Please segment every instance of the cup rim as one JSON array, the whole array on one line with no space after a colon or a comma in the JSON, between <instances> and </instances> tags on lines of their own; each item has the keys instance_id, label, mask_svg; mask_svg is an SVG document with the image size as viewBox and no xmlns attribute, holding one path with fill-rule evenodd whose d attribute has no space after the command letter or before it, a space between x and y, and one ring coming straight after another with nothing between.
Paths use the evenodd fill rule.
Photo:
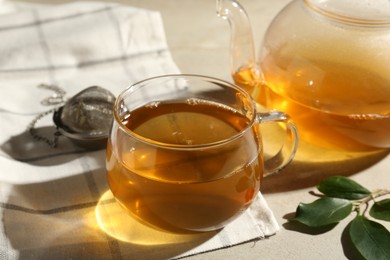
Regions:
<instances>
[{"instance_id":1,"label":"cup rim","mask_svg":"<svg viewBox=\"0 0 390 260\"><path fill-rule=\"evenodd\" d=\"M184 150L195 150L199 149L212 148L232 142L242 137L248 131L252 128L256 121L257 115L256 105L251 95L242 88L234 84L224 80L214 77L204 75L196 74L163 74L165 75L156 76L147 78L134 83L129 86L118 95L115 101L113 110L114 120L125 133L138 140L149 145L155 146L167 149ZM123 100L124 96L130 92L134 91L134 87L136 87L146 82L157 80L163 78L185 78L183 79L194 78L200 80L207 80L216 83L221 84L225 87L232 88L243 94L245 98L250 102L251 108L251 112L250 110L251 117L247 126L239 132L233 135L228 138L222 139L214 142L198 144L174 144L157 141L143 136L136 133L125 126L120 118L117 110L120 100Z\"/></svg>"}]
</instances>

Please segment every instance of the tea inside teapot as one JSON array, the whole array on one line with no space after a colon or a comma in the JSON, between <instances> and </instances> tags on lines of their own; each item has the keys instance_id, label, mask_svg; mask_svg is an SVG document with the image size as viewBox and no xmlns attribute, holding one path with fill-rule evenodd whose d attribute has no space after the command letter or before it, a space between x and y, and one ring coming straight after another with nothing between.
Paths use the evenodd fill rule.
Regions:
<instances>
[{"instance_id":1,"label":"tea inside teapot","mask_svg":"<svg viewBox=\"0 0 390 260\"><path fill-rule=\"evenodd\" d=\"M228 19L232 25L232 36L243 35L248 39L244 41L232 37L232 69L235 82L249 91L257 102L269 108L274 108L285 112L290 115L300 130L300 137L305 140L322 146L353 151L386 148L390 148L390 72L390 50L387 45L390 40L390 1L379 0L375 2L356 0L295 0L285 7L274 19L265 34L259 59L255 62L254 51L244 57L239 55L241 49L253 49L249 22L244 10L235 0L220 0L219 5L219 14Z\"/></svg>"}]
</instances>

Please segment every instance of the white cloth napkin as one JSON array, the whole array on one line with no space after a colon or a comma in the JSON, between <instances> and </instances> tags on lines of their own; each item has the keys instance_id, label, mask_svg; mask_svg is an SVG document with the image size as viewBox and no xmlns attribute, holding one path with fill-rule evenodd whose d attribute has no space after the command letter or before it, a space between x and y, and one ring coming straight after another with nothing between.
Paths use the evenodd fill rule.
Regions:
<instances>
[{"instance_id":1,"label":"white cloth napkin","mask_svg":"<svg viewBox=\"0 0 390 260\"><path fill-rule=\"evenodd\" d=\"M79 2L53 6L20 3L8 8L9 12L0 16L0 194L0 256L9 259L155 259L180 258L263 238L275 234L279 227L263 196L259 193L255 204L238 219L220 231L194 236L178 235L159 233L133 233L137 230L124 216L116 217L117 205L109 191L105 178L105 150L86 152L71 143L64 137L59 137L58 148L51 148L44 142L34 140L26 130L31 121L39 114L54 108L40 104L43 99L56 95L55 91L39 88L39 84L54 84L66 91L66 97L70 97L88 86L99 85L108 89L116 95L132 83L148 77L179 72L170 55L167 45L160 13L121 5L96 2ZM50 114L38 119L36 127L39 134L51 138L55 130Z\"/></svg>"}]
</instances>

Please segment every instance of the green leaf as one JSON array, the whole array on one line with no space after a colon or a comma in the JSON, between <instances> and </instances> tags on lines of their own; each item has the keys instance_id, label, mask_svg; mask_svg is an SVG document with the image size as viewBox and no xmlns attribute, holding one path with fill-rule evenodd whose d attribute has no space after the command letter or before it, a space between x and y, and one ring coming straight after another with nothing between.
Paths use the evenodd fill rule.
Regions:
<instances>
[{"instance_id":1,"label":"green leaf","mask_svg":"<svg viewBox=\"0 0 390 260\"><path fill-rule=\"evenodd\" d=\"M390 221L390 199L386 199L379 201L375 202L371 209L369 213L370 213L371 216L377 219L386 221Z\"/></svg>"},{"instance_id":2,"label":"green leaf","mask_svg":"<svg viewBox=\"0 0 390 260\"><path fill-rule=\"evenodd\" d=\"M386 260L390 259L390 233L385 227L378 223L367 219L359 214L351 223L349 230L349 234L352 242L356 248L364 258L368 259L379 260Z\"/></svg>"},{"instance_id":3,"label":"green leaf","mask_svg":"<svg viewBox=\"0 0 390 260\"><path fill-rule=\"evenodd\" d=\"M320 182L317 186L318 190L324 194L330 197L340 198L344 199L353 200L360 199L368 196L372 193L367 189L351 179L343 176L332 176Z\"/></svg>"},{"instance_id":4,"label":"green leaf","mask_svg":"<svg viewBox=\"0 0 390 260\"><path fill-rule=\"evenodd\" d=\"M307 226L312 227L319 227L327 225L336 223L347 217L351 213L353 208L352 204L349 200L334 198L323 197L309 204L300 203L296 211L296 217L292 220L295 220Z\"/></svg>"}]
</instances>

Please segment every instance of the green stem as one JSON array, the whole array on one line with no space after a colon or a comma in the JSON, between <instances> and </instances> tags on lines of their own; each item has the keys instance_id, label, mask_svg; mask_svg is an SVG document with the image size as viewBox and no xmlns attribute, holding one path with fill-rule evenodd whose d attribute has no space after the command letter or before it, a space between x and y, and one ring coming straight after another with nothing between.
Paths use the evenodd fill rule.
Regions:
<instances>
[{"instance_id":1,"label":"green stem","mask_svg":"<svg viewBox=\"0 0 390 260\"><path fill-rule=\"evenodd\" d=\"M359 214L364 215L368 209L369 203L372 199L374 202L376 198L390 194L390 188L386 189L379 189L372 192L371 195L359 200L356 200L354 204L355 208L358 213ZM364 210L361 214L361 207L364 203L366 205Z\"/></svg>"}]
</instances>

